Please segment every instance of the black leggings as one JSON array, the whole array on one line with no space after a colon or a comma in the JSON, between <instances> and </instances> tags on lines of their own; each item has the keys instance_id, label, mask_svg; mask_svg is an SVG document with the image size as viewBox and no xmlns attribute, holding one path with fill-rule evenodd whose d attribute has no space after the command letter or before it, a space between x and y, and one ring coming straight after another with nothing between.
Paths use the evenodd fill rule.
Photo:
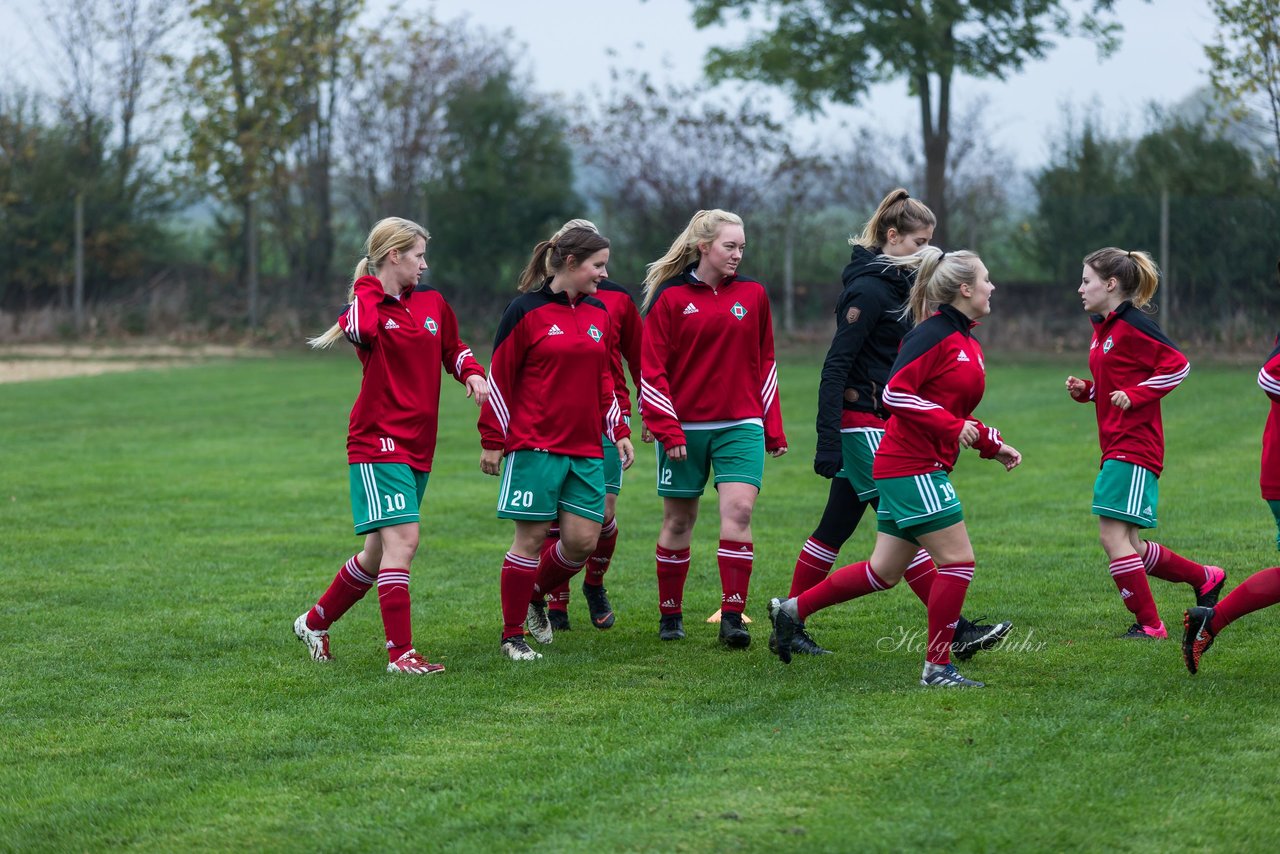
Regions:
<instances>
[{"instance_id":1,"label":"black leggings","mask_svg":"<svg viewBox=\"0 0 1280 854\"><path fill-rule=\"evenodd\" d=\"M831 482L828 499L821 520L811 536L835 551L839 551L855 531L868 505L875 507L878 503L877 498L867 502L859 500L850 481L842 477L834 477Z\"/></svg>"}]
</instances>

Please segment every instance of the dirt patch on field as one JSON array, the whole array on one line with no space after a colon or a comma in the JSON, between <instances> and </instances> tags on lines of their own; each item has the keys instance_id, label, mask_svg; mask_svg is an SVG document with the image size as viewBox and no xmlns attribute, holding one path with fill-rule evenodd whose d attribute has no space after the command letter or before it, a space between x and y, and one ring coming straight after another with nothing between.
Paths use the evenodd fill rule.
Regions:
<instances>
[{"instance_id":1,"label":"dirt patch on field","mask_svg":"<svg viewBox=\"0 0 1280 854\"><path fill-rule=\"evenodd\" d=\"M206 345L195 347L182 347L164 344L148 345L140 344L111 347L96 347L85 345L29 345L0 347L0 384L27 381L47 380L77 376L88 376L145 369L180 367L234 358L265 356L265 351L222 345Z\"/></svg>"}]
</instances>

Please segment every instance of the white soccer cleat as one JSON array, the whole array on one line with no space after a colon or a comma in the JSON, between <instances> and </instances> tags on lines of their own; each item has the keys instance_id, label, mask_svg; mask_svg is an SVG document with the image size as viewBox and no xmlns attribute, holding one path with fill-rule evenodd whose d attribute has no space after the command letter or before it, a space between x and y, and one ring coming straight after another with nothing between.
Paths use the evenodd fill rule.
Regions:
<instances>
[{"instance_id":1,"label":"white soccer cleat","mask_svg":"<svg viewBox=\"0 0 1280 854\"><path fill-rule=\"evenodd\" d=\"M306 621L307 613L304 613L295 620L294 627L295 636L307 646L311 658L316 661L331 661L333 657L329 650L329 638L327 630L313 630L308 627Z\"/></svg>"},{"instance_id":2,"label":"white soccer cleat","mask_svg":"<svg viewBox=\"0 0 1280 854\"><path fill-rule=\"evenodd\" d=\"M527 613L526 627L531 635L541 644L549 644L553 642L554 634L547 612L545 601L536 601L530 603Z\"/></svg>"},{"instance_id":3,"label":"white soccer cleat","mask_svg":"<svg viewBox=\"0 0 1280 854\"><path fill-rule=\"evenodd\" d=\"M515 661L528 661L541 659L542 655L534 650L528 645L523 636L515 636L502 639L501 648L504 655Z\"/></svg>"}]
</instances>

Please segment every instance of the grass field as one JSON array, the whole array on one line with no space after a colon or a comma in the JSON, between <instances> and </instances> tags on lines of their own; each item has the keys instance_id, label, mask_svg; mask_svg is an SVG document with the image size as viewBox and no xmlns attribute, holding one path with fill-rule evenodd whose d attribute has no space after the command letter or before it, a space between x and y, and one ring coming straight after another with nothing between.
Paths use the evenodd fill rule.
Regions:
<instances>
[{"instance_id":1,"label":"grass field","mask_svg":"<svg viewBox=\"0 0 1280 854\"><path fill-rule=\"evenodd\" d=\"M0 849L5 850L813 850L1278 850L1280 723L1273 652L1280 639L1280 612L1258 612L1228 629L1193 679L1183 669L1177 643L1119 641L1130 621L1109 579L1088 504L1098 456L1092 410L1068 401L1061 380L1085 360L1012 364L993 354L983 416L1025 454L1015 473L965 454L955 476L979 559L965 614L1013 619L1011 647L982 654L964 670L990 687L961 693L919 689L920 654L893 640L924 626L924 611L906 586L823 612L809 626L836 655L782 666L766 650L768 597L786 592L796 552L818 519L827 484L811 473L817 356L790 356L780 382L793 454L769 463L756 519L752 649L729 653L698 617L718 607L713 499L704 507L686 599L687 641L659 643L652 553L660 516L651 453L644 449L619 502L620 543L607 586L620 619L611 632L591 631L580 594L571 606L574 623L533 666L499 658L498 568L512 531L493 517L497 481L479 474L473 405L447 383L439 452L424 506L423 540L412 579L417 648L448 664L447 674L420 680L387 675L376 599L371 595L334 628L335 663L311 663L290 629L352 551L344 447L347 412L359 384L353 357L302 355L0 387L4 465L0 479L0 724ZM1157 539L1180 553L1226 566L1229 589L1254 570L1277 563L1274 525L1257 489L1259 438L1267 407L1251 368L1197 367L1164 406L1169 446ZM1152 581L1163 618L1177 636L1190 590ZM865 522L841 558L862 559L873 535Z\"/></svg>"}]
</instances>

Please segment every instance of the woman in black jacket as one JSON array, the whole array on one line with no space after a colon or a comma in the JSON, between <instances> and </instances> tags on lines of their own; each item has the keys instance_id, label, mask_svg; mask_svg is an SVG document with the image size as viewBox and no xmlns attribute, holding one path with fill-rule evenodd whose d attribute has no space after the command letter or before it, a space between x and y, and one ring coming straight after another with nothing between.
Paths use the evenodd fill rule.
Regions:
<instances>
[{"instance_id":1,"label":"woman in black jacket","mask_svg":"<svg viewBox=\"0 0 1280 854\"><path fill-rule=\"evenodd\" d=\"M899 187L885 196L859 236L850 239L852 258L842 273L843 289L836 307L836 331L823 365L818 404L815 472L832 481L822 519L797 556L789 597L797 596L823 580L832 568L841 547L852 536L868 505L876 506L878 495L871 473L875 451L884 433L886 416L880 396L904 335L911 329L911 320L903 312L912 280L907 268L888 263L880 256L903 257L916 253L931 242L937 219L929 208ZM1000 642L1012 624L978 625L962 618L956 632L953 650L961 661ZM903 578L926 606L936 566L922 549ZM800 625L791 646L794 653L827 654Z\"/></svg>"}]
</instances>

